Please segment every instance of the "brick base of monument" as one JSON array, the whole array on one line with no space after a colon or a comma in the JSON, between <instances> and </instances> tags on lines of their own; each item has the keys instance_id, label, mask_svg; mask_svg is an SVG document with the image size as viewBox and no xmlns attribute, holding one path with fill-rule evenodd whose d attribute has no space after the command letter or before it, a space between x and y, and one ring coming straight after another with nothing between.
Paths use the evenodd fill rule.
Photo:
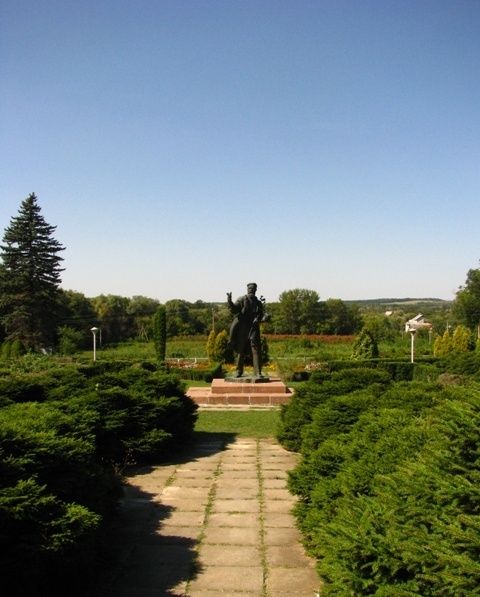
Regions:
<instances>
[{"instance_id":1,"label":"brick base of monument","mask_svg":"<svg viewBox=\"0 0 480 597\"><path fill-rule=\"evenodd\" d=\"M213 380L210 387L190 387L186 394L200 406L205 407L231 407L240 406L263 407L276 407L289 401L292 395L292 390L285 385L280 379L275 378L271 378L267 381L263 380L261 384L252 380L244 381L218 379Z\"/></svg>"}]
</instances>

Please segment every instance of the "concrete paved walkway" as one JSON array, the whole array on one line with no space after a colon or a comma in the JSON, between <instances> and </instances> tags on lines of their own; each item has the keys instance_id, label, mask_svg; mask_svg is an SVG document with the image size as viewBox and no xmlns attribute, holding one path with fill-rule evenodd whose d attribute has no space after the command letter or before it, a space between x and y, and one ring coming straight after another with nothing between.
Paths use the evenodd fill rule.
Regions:
<instances>
[{"instance_id":1,"label":"concrete paved walkway","mask_svg":"<svg viewBox=\"0 0 480 597\"><path fill-rule=\"evenodd\" d=\"M315 597L319 592L320 583L312 561L304 553L291 511L294 500L286 488L287 471L296 464L296 456L286 451L272 440L238 439L223 449L222 441L198 444L190 460L177 464L142 469L128 479L127 491L122 508L119 541L121 565L102 594L118 597L156 597L167 596L218 597L222 595L268 597L286 596Z\"/></svg>"}]
</instances>

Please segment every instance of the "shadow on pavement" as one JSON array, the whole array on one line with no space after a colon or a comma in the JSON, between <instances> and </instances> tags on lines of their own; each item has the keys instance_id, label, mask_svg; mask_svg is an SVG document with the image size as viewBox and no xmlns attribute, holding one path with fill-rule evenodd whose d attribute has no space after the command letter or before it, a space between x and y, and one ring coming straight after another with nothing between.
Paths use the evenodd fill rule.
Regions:
<instances>
[{"instance_id":1,"label":"shadow on pavement","mask_svg":"<svg viewBox=\"0 0 480 597\"><path fill-rule=\"evenodd\" d=\"M235 434L196 432L193 442L162 463L129 467L120 509L106 537L107 546L93 586L85 593L85 597L154 597L179 597L184 594L184 588L187 582L195 578L200 571L197 559L197 539L186 536L161 535L162 524L173 514L175 508L161 504L158 500L158 494L150 493L129 482L127 477L137 474L145 475L167 466L183 464L199 460L222 451L235 439Z\"/></svg>"}]
</instances>

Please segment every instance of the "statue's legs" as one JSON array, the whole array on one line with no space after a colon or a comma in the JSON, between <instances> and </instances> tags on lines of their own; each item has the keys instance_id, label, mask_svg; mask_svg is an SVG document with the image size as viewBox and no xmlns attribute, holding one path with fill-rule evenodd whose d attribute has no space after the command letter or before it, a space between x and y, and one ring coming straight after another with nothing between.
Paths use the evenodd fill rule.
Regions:
<instances>
[{"instance_id":1,"label":"statue's legs","mask_svg":"<svg viewBox=\"0 0 480 597\"><path fill-rule=\"evenodd\" d=\"M239 347L240 349L236 363L236 377L242 377L244 370L245 356L251 351L252 356L254 373L255 377L262 377L262 372L261 351L259 342L255 339L246 337Z\"/></svg>"},{"instance_id":2,"label":"statue's legs","mask_svg":"<svg viewBox=\"0 0 480 597\"><path fill-rule=\"evenodd\" d=\"M262 377L262 368L260 348L256 345L252 344L252 354L254 373L256 377Z\"/></svg>"},{"instance_id":3,"label":"statue's legs","mask_svg":"<svg viewBox=\"0 0 480 597\"><path fill-rule=\"evenodd\" d=\"M237 372L236 376L238 377L242 377L244 368L244 356L243 352L238 353L236 368Z\"/></svg>"}]
</instances>

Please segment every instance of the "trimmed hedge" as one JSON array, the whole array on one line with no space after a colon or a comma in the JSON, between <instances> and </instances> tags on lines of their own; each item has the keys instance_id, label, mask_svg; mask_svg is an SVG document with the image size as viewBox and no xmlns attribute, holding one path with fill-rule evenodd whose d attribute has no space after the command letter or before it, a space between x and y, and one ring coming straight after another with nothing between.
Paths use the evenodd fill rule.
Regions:
<instances>
[{"instance_id":1,"label":"trimmed hedge","mask_svg":"<svg viewBox=\"0 0 480 597\"><path fill-rule=\"evenodd\" d=\"M376 386L378 392L392 381L387 372L368 368L356 367L335 371L326 377L325 372L317 372L310 381L306 382L298 387L288 404L282 405L278 435L279 441L289 450L299 451L301 447L303 428L311 421L314 408L330 399L331 396L339 396L348 394L357 390L371 386Z\"/></svg>"},{"instance_id":2,"label":"trimmed hedge","mask_svg":"<svg viewBox=\"0 0 480 597\"><path fill-rule=\"evenodd\" d=\"M189 368L176 368L172 366L169 366L170 372L186 380L211 382L214 378L223 378L224 376L223 368L221 363L214 363L216 364L211 364L207 367Z\"/></svg>"},{"instance_id":3,"label":"trimmed hedge","mask_svg":"<svg viewBox=\"0 0 480 597\"><path fill-rule=\"evenodd\" d=\"M95 367L95 376L91 370L69 368L5 377L1 380L4 406L0 410L0 551L0 578L8 596L29 594L39 596L81 594L89 570L93 574L101 543L101 533L114 514L121 491L118 471L131 462L159 462L189 441L195 424L197 407L186 395L177 377L136 367Z\"/></svg>"},{"instance_id":4,"label":"trimmed hedge","mask_svg":"<svg viewBox=\"0 0 480 597\"><path fill-rule=\"evenodd\" d=\"M477 595L480 584L480 528L478 521L480 502L480 386L472 382L466 387L442 387L434 383L404 382L370 386L344 395L322 393L322 388L333 383L331 379L317 386L317 397L308 397L310 413L296 429L303 439L301 444L302 460L289 477L289 486L299 497L296 513L307 549L318 561L318 571L325 583L322 595L355 595L437 597L444 595Z\"/></svg>"},{"instance_id":5,"label":"trimmed hedge","mask_svg":"<svg viewBox=\"0 0 480 597\"><path fill-rule=\"evenodd\" d=\"M414 363L407 361L393 361L381 359L355 360L348 360L330 361L323 363L322 369L314 371L304 370L296 370L291 372L284 377L289 381L307 381L313 377L317 373L326 371L330 373L340 371L345 369L350 370L357 368L366 369L364 368L383 370L387 371L393 381L410 381L417 377L416 370L428 366L444 368L443 364L437 359L428 357ZM476 368L480 371L480 366Z\"/></svg>"}]
</instances>

